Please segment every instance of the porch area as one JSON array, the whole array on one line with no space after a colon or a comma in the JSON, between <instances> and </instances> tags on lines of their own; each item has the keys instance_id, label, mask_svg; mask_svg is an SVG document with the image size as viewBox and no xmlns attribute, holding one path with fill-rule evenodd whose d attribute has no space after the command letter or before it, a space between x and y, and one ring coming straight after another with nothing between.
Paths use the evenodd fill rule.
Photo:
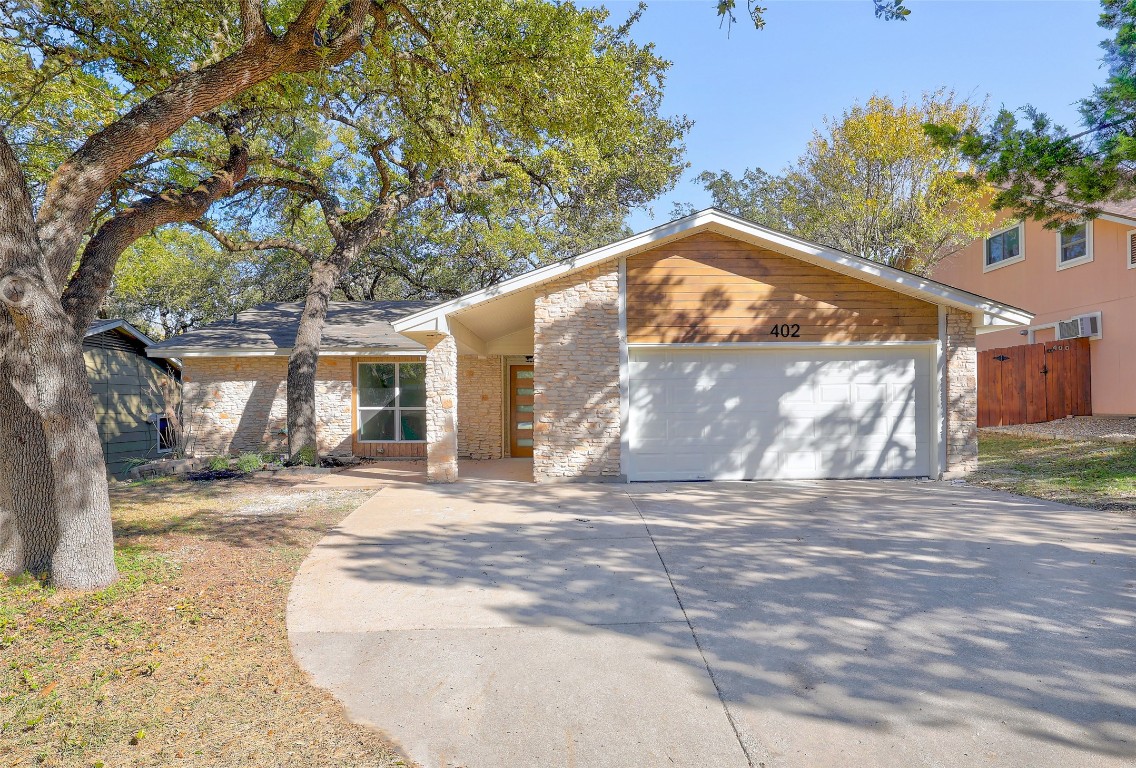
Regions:
<instances>
[{"instance_id":1,"label":"porch area","mask_svg":"<svg viewBox=\"0 0 1136 768\"><path fill-rule=\"evenodd\" d=\"M350 467L328 474L314 475L294 485L307 489L356 489L379 488L396 484L424 484L428 482L426 460L386 460L366 462L358 466ZM458 476L462 481L525 484L533 483L533 464L530 458L504 458L488 460L462 460L458 462Z\"/></svg>"}]
</instances>

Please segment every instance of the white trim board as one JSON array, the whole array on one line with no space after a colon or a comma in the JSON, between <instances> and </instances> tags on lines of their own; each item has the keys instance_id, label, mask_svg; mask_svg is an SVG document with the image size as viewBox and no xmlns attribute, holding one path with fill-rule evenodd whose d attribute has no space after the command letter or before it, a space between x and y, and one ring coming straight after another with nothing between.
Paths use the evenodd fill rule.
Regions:
<instances>
[{"instance_id":1,"label":"white trim board","mask_svg":"<svg viewBox=\"0 0 1136 768\"><path fill-rule=\"evenodd\" d=\"M265 348L261 349L244 347L232 348L203 349L199 348L147 350L147 356L165 358L171 355L182 358L191 357L287 357L292 353L292 348ZM378 348L322 349L319 352L320 357L391 356L406 356L425 357L426 352L422 347L411 349L392 349L385 347Z\"/></svg>"},{"instance_id":2,"label":"white trim board","mask_svg":"<svg viewBox=\"0 0 1136 768\"><path fill-rule=\"evenodd\" d=\"M912 341L872 341L850 342L679 342L672 343L662 342L657 343L637 342L626 344L630 348L673 348L677 349L690 348L715 348L727 350L796 348L885 347L926 347L937 343L935 339Z\"/></svg>"},{"instance_id":3,"label":"white trim board","mask_svg":"<svg viewBox=\"0 0 1136 768\"><path fill-rule=\"evenodd\" d=\"M1081 223L1085 228L1086 252L1083 256L1066 261L1061 260L1063 245L1062 241L1063 233L1060 229L1055 232L1056 244L1056 270L1060 271L1093 262L1094 260L1094 238L1092 221L1088 221Z\"/></svg>"},{"instance_id":4,"label":"white trim board","mask_svg":"<svg viewBox=\"0 0 1136 768\"><path fill-rule=\"evenodd\" d=\"M559 277L614 258L629 256L699 232L715 232L779 252L827 269L937 304L944 304L976 314L996 317L1012 325L1029 323L1033 315L1027 311L849 254L772 230L714 208L710 208L653 228L612 244L569 259L542 267L486 288L392 321L393 328L399 333L437 331L447 332L449 315L522 289L534 287Z\"/></svg>"},{"instance_id":5,"label":"white trim board","mask_svg":"<svg viewBox=\"0 0 1136 768\"><path fill-rule=\"evenodd\" d=\"M618 331L619 353L619 389L620 445L620 474L625 479L629 477L631 449L629 438L630 410L630 386L629 345L627 339L627 292L626 259L622 257L619 261L618 282Z\"/></svg>"}]
</instances>

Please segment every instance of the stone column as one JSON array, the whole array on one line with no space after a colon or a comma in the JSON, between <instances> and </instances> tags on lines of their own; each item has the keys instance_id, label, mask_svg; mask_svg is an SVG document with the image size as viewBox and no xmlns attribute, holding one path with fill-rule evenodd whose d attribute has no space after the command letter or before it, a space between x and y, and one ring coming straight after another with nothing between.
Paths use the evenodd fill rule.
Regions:
<instances>
[{"instance_id":1,"label":"stone column","mask_svg":"<svg viewBox=\"0 0 1136 768\"><path fill-rule=\"evenodd\" d=\"M978 462L977 397L977 367L975 331L970 313L951 308L947 310L946 337L945 341L947 400L946 426L947 462L945 477L961 477L977 469Z\"/></svg>"},{"instance_id":2,"label":"stone column","mask_svg":"<svg viewBox=\"0 0 1136 768\"><path fill-rule=\"evenodd\" d=\"M453 336L446 335L433 338L426 342L428 348L426 358L427 428L427 483L452 483L458 479L457 449L457 347Z\"/></svg>"},{"instance_id":3,"label":"stone column","mask_svg":"<svg viewBox=\"0 0 1136 768\"><path fill-rule=\"evenodd\" d=\"M618 264L611 262L567 275L539 288L534 303L534 477L537 482L618 479L620 471L620 394L619 287Z\"/></svg>"}]
</instances>

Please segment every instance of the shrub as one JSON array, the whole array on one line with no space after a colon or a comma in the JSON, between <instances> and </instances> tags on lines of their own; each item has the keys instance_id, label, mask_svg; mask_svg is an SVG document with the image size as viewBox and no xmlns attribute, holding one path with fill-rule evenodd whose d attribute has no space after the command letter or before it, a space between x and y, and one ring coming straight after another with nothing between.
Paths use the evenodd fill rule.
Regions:
<instances>
[{"instance_id":1,"label":"shrub","mask_svg":"<svg viewBox=\"0 0 1136 768\"><path fill-rule=\"evenodd\" d=\"M220 471L229 468L229 459L224 456L216 456L209 459L208 468L213 471Z\"/></svg>"},{"instance_id":2,"label":"shrub","mask_svg":"<svg viewBox=\"0 0 1136 768\"><path fill-rule=\"evenodd\" d=\"M240 471L246 473L252 472L261 469L265 463L264 457L259 453L253 452L247 452L240 455L236 461L236 468Z\"/></svg>"},{"instance_id":3,"label":"shrub","mask_svg":"<svg viewBox=\"0 0 1136 768\"><path fill-rule=\"evenodd\" d=\"M296 465L311 466L316 466L318 463L318 458L316 450L313 446L306 446L299 451L296 456L294 462Z\"/></svg>"}]
</instances>

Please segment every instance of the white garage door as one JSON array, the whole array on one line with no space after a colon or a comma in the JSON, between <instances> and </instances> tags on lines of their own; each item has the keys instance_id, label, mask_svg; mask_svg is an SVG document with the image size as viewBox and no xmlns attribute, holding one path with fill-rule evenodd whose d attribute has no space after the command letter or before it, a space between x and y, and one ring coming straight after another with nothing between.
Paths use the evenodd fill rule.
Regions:
<instances>
[{"instance_id":1,"label":"white garage door","mask_svg":"<svg viewBox=\"0 0 1136 768\"><path fill-rule=\"evenodd\" d=\"M835 347L829 348L751 350L636 348L630 349L629 476L631 480L793 479L927 476L931 470L931 359L927 348Z\"/></svg>"}]
</instances>

